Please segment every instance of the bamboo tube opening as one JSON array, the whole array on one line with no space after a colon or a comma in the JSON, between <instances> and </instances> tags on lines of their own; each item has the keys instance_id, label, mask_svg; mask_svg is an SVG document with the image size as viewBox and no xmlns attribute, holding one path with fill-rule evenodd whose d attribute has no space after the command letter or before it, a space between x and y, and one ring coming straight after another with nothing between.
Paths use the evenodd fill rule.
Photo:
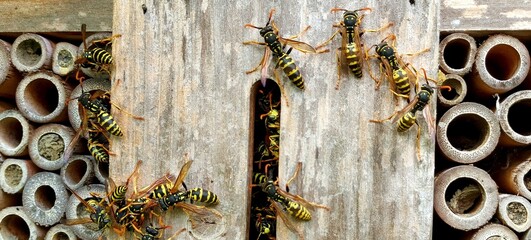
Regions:
<instances>
[{"instance_id":1,"label":"bamboo tube opening","mask_svg":"<svg viewBox=\"0 0 531 240\"><path fill-rule=\"evenodd\" d=\"M63 181L69 188L74 190L80 187L86 183L90 178L94 176L93 168L93 164L90 158L85 156L72 156L70 161L61 169L61 174Z\"/></svg>"},{"instance_id":2,"label":"bamboo tube opening","mask_svg":"<svg viewBox=\"0 0 531 240\"><path fill-rule=\"evenodd\" d=\"M526 77L529 71L530 61L530 55L524 44L512 36L498 34L490 37L479 47L470 81L470 88L476 97L484 99L489 98L496 93L501 94L513 89L522 83Z\"/></svg>"},{"instance_id":3,"label":"bamboo tube opening","mask_svg":"<svg viewBox=\"0 0 531 240\"><path fill-rule=\"evenodd\" d=\"M503 225L494 223L490 223L475 231L471 231L467 233L464 239L469 240L518 240L518 236L510 229Z\"/></svg>"},{"instance_id":4,"label":"bamboo tube opening","mask_svg":"<svg viewBox=\"0 0 531 240\"><path fill-rule=\"evenodd\" d=\"M64 214L67 204L68 195L59 175L51 172L39 172L31 177L27 182L23 191L22 199L24 210L32 221L33 220L36 224L43 226L50 226L58 223Z\"/></svg>"},{"instance_id":5,"label":"bamboo tube opening","mask_svg":"<svg viewBox=\"0 0 531 240\"><path fill-rule=\"evenodd\" d=\"M77 239L77 238L72 230L70 230L69 226L67 226L63 224L58 224L53 227L49 230L44 238L46 240L73 240Z\"/></svg>"},{"instance_id":6,"label":"bamboo tube opening","mask_svg":"<svg viewBox=\"0 0 531 240\"><path fill-rule=\"evenodd\" d=\"M499 205L497 213L497 218L505 225L517 232L523 232L531 227L531 217L529 212L531 209L531 203L526 199L524 197L510 194L500 194L499 199Z\"/></svg>"},{"instance_id":7,"label":"bamboo tube opening","mask_svg":"<svg viewBox=\"0 0 531 240\"><path fill-rule=\"evenodd\" d=\"M43 68L46 69L50 69L51 67L54 44L47 39L37 34L27 33L19 36L14 42L12 46L11 56L13 64L19 71L24 72L31 72L36 71Z\"/></svg>"},{"instance_id":8,"label":"bamboo tube opening","mask_svg":"<svg viewBox=\"0 0 531 240\"><path fill-rule=\"evenodd\" d=\"M509 96L499 105L499 109L496 109L499 122L502 130L502 134L500 140L500 144L507 146L522 146L531 144L531 126L529 125L530 117L527 113L531 110L531 90L524 90L513 93Z\"/></svg>"},{"instance_id":9,"label":"bamboo tube opening","mask_svg":"<svg viewBox=\"0 0 531 240\"><path fill-rule=\"evenodd\" d=\"M448 130L447 134L449 142L453 147L459 150L464 151L470 151L476 149L483 144L489 135L489 125L487 121L483 118L477 115L471 114L463 114L458 116L451 121L448 126Z\"/></svg>"},{"instance_id":10,"label":"bamboo tube opening","mask_svg":"<svg viewBox=\"0 0 531 240\"><path fill-rule=\"evenodd\" d=\"M4 173L4 177L6 181L6 182L9 186L13 187L20 186L18 185L22 182L23 172L22 168L20 165L14 164L10 164L5 168Z\"/></svg>"},{"instance_id":11,"label":"bamboo tube opening","mask_svg":"<svg viewBox=\"0 0 531 240\"><path fill-rule=\"evenodd\" d=\"M5 156L24 156L28 154L28 150L29 136L33 128L25 118L21 114L21 113L15 110L7 110L0 113L0 152Z\"/></svg>"},{"instance_id":12,"label":"bamboo tube opening","mask_svg":"<svg viewBox=\"0 0 531 240\"><path fill-rule=\"evenodd\" d=\"M472 67L477 50L476 43L474 39L467 34L461 33L454 33L444 38L440 43L439 48L440 54L439 63L442 69L445 73L456 74L462 76L469 72Z\"/></svg>"},{"instance_id":13,"label":"bamboo tube opening","mask_svg":"<svg viewBox=\"0 0 531 240\"><path fill-rule=\"evenodd\" d=\"M508 45L504 44L500 44L493 47L487 52L485 60L486 69L490 75L499 80L507 80L511 78L517 71L520 66L520 61L521 61L519 53L512 47Z\"/></svg>"},{"instance_id":14,"label":"bamboo tube opening","mask_svg":"<svg viewBox=\"0 0 531 240\"><path fill-rule=\"evenodd\" d=\"M41 136L38 141L39 153L40 155L50 161L55 161L60 159L63 153L65 148L65 144L63 139L59 134L53 133L48 133Z\"/></svg>"},{"instance_id":15,"label":"bamboo tube opening","mask_svg":"<svg viewBox=\"0 0 531 240\"><path fill-rule=\"evenodd\" d=\"M33 66L38 64L41 59L43 54L42 55L43 50L41 44L37 41L34 39L30 38L20 42L15 50L15 54L20 63L26 66Z\"/></svg>"},{"instance_id":16,"label":"bamboo tube opening","mask_svg":"<svg viewBox=\"0 0 531 240\"><path fill-rule=\"evenodd\" d=\"M480 184L473 179L464 177L463 178L459 178L450 183L445 192L445 200L448 207L453 213L459 215L463 216L474 215L480 212L483 207L484 207L486 199L485 198L485 193Z\"/></svg>"},{"instance_id":17,"label":"bamboo tube opening","mask_svg":"<svg viewBox=\"0 0 531 240\"><path fill-rule=\"evenodd\" d=\"M438 174L435 179L434 203L434 207L437 213L442 220L454 228L467 231L478 228L488 222L495 213L498 206L498 195L497 186L488 173L481 169L470 165L462 165L445 170Z\"/></svg>"},{"instance_id":18,"label":"bamboo tube opening","mask_svg":"<svg viewBox=\"0 0 531 240\"><path fill-rule=\"evenodd\" d=\"M8 148L15 148L20 145L21 142L23 137L23 128L21 122L16 118L12 117L8 117L0 120L0 142Z\"/></svg>"},{"instance_id":19,"label":"bamboo tube opening","mask_svg":"<svg viewBox=\"0 0 531 240\"><path fill-rule=\"evenodd\" d=\"M73 71L75 67L75 62L77 55L78 47L66 42L61 42L57 44L53 54L53 61L52 68L53 72L61 76L64 76Z\"/></svg>"},{"instance_id":20,"label":"bamboo tube opening","mask_svg":"<svg viewBox=\"0 0 531 240\"><path fill-rule=\"evenodd\" d=\"M12 159L8 159L0 165L0 186L4 192L11 194L18 193L22 191L28 179L36 173L39 170L32 162L28 160Z\"/></svg>"},{"instance_id":21,"label":"bamboo tube opening","mask_svg":"<svg viewBox=\"0 0 531 240\"><path fill-rule=\"evenodd\" d=\"M68 116L71 124L73 128L77 131L81 125L82 120L81 115L79 110L78 97L84 92L89 92L97 90L110 91L111 87L110 81L102 79L86 79L82 84L75 87L71 94L71 99L68 103Z\"/></svg>"},{"instance_id":22,"label":"bamboo tube opening","mask_svg":"<svg viewBox=\"0 0 531 240\"><path fill-rule=\"evenodd\" d=\"M47 186L43 185L43 186L38 187L36 191L35 192L35 197L37 206L44 210L49 210L53 207L56 200L56 197L54 189L49 186Z\"/></svg>"},{"instance_id":23,"label":"bamboo tube opening","mask_svg":"<svg viewBox=\"0 0 531 240\"><path fill-rule=\"evenodd\" d=\"M28 83L23 92L23 97L27 103L24 106L28 111L37 114L35 115L45 116L51 114L58 107L59 101L59 94L58 90L54 84L47 79L36 79Z\"/></svg>"},{"instance_id":24,"label":"bamboo tube opening","mask_svg":"<svg viewBox=\"0 0 531 240\"><path fill-rule=\"evenodd\" d=\"M479 161L490 155L495 148L498 142L500 134L499 124L493 112L484 106L477 103L465 102L457 105L451 108L441 117L437 126L437 143L443 154L449 159L456 162L467 164Z\"/></svg>"},{"instance_id":25,"label":"bamboo tube opening","mask_svg":"<svg viewBox=\"0 0 531 240\"><path fill-rule=\"evenodd\" d=\"M448 74L444 80L441 85L446 86L450 86L452 90L447 90L437 91L437 94L439 103L445 107L450 107L461 103L464 99L467 93L467 86L465 80L461 76L454 74Z\"/></svg>"},{"instance_id":26,"label":"bamboo tube opening","mask_svg":"<svg viewBox=\"0 0 531 240\"><path fill-rule=\"evenodd\" d=\"M13 214L5 217L1 220L0 224L1 228L0 229L1 235L3 239L29 239L30 237L30 229L26 221L21 217L17 215Z\"/></svg>"}]
</instances>

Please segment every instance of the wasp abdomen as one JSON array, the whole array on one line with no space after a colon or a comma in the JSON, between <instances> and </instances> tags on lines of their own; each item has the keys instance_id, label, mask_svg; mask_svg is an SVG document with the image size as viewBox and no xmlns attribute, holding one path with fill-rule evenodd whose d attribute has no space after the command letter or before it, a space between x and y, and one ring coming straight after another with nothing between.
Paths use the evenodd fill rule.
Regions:
<instances>
[{"instance_id":1,"label":"wasp abdomen","mask_svg":"<svg viewBox=\"0 0 531 240\"><path fill-rule=\"evenodd\" d=\"M299 69L295 64L294 60L288 55L284 54L278 58L278 64L283 70L287 76L296 86L302 90L306 89L305 88L303 79Z\"/></svg>"},{"instance_id":2,"label":"wasp abdomen","mask_svg":"<svg viewBox=\"0 0 531 240\"><path fill-rule=\"evenodd\" d=\"M219 203L219 200L216 194L207 190L205 190L201 188L194 188L190 190L189 191L189 198L194 201L202 202L210 204L215 204Z\"/></svg>"}]
</instances>

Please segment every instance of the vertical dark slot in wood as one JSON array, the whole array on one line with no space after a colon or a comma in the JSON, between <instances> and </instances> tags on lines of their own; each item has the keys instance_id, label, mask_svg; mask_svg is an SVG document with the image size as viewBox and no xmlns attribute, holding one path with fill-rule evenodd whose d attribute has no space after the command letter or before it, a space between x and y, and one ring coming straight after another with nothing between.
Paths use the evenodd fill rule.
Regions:
<instances>
[{"instance_id":1,"label":"vertical dark slot in wood","mask_svg":"<svg viewBox=\"0 0 531 240\"><path fill-rule=\"evenodd\" d=\"M250 178L251 188L250 193L250 201L248 209L250 213L248 219L249 222L248 239L269 239L276 236L274 229L276 225L275 213L269 208L270 204L266 194L262 191L261 186L256 185L256 181L255 174L259 173L276 180L278 176L278 158L280 142L280 112L281 95L279 86L272 79L267 79L265 88L259 80L253 86L251 92L251 104L250 137L251 155L249 166L252 171ZM260 234L260 223L269 224L271 231L268 235L264 234ZM278 118L271 120L272 113L278 111Z\"/></svg>"}]
</instances>

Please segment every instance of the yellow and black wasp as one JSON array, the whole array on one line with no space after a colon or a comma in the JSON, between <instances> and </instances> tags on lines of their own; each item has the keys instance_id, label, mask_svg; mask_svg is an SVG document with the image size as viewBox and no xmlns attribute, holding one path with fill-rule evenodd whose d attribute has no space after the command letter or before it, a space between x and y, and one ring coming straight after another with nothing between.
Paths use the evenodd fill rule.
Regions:
<instances>
[{"instance_id":1,"label":"yellow and black wasp","mask_svg":"<svg viewBox=\"0 0 531 240\"><path fill-rule=\"evenodd\" d=\"M310 45L306 43L294 40L299 34L290 38L283 38L278 35L278 29L275 25L272 19L272 15L276 11L272 8L269 13L269 17L268 21L264 27L258 27L251 24L245 24L245 27L255 28L260 30L260 35L264 38L264 42L250 41L243 42L246 44L254 44L267 46L264 54L258 66L246 72L248 74L258 70L261 66L262 70L262 78L261 76L262 85L265 86L266 82L266 70L268 66L269 57L270 51L277 60L276 67L280 67L286 75L299 89L304 90L305 88L305 83L301 73L294 60L289 54L293 48L294 48L304 53L317 53L317 51ZM286 45L292 46L286 52L284 49ZM307 27L303 32L306 31Z\"/></svg>"},{"instance_id":2,"label":"yellow and black wasp","mask_svg":"<svg viewBox=\"0 0 531 240\"><path fill-rule=\"evenodd\" d=\"M369 73L373 79L377 82L377 89L382 82L382 78L388 79L391 85L391 91L397 96L405 98L409 100L410 98L411 87L412 81L416 78L414 74L411 70L408 64L404 63L399 55L397 54L395 45L396 41L396 36L392 34L383 39L380 43L371 47L375 47L376 55L369 56L366 52L366 58L375 57L380 60L380 67L381 76L379 80L375 79L369 67ZM406 54L405 55L413 56L428 51L429 47L418 52ZM391 46L386 42L387 38L392 41Z\"/></svg>"},{"instance_id":3,"label":"yellow and black wasp","mask_svg":"<svg viewBox=\"0 0 531 240\"><path fill-rule=\"evenodd\" d=\"M110 206L106 199L94 196L84 199L80 196L73 190L68 188L77 199L84 205L86 210L89 214L89 217L85 218L66 219L65 224L70 225L84 224L93 223L97 225L97 229L100 230L106 229L111 227L114 223L112 216L110 213Z\"/></svg>"},{"instance_id":4,"label":"yellow and black wasp","mask_svg":"<svg viewBox=\"0 0 531 240\"><path fill-rule=\"evenodd\" d=\"M257 240L264 236L268 239L275 239L276 229L276 215L274 209L270 206L268 207L260 208L256 208L252 209L255 226L256 230L258 233Z\"/></svg>"},{"instance_id":5,"label":"yellow and black wasp","mask_svg":"<svg viewBox=\"0 0 531 240\"><path fill-rule=\"evenodd\" d=\"M113 63L113 59L111 53L107 49L108 45L111 44L113 39L122 36L120 35L114 35L108 38L94 41L92 41L90 47L86 42L86 24L82 24L81 29L84 50L82 54L75 62L77 64L81 67L86 68L91 68L96 67L104 69L108 71L108 67L104 67L105 65L109 65Z\"/></svg>"},{"instance_id":6,"label":"yellow and black wasp","mask_svg":"<svg viewBox=\"0 0 531 240\"><path fill-rule=\"evenodd\" d=\"M414 124L418 124L416 117L416 113L425 109L431 99L431 97L434 93L434 89L437 88L451 90L451 87L447 86L443 86L433 87L428 84L428 78L424 69L422 69L424 73L424 77L427 83L422 85L416 95L415 99L412 101L405 107L401 110L392 114L390 117L380 120L369 120L372 122L381 123L388 120L393 119L392 122L397 124L397 132L404 132L410 129ZM430 133L434 131L430 128L434 128L434 118L431 116L430 111L425 111L425 119L427 122ZM417 155L420 160L420 138L421 130L419 125L417 131Z\"/></svg>"}]
</instances>

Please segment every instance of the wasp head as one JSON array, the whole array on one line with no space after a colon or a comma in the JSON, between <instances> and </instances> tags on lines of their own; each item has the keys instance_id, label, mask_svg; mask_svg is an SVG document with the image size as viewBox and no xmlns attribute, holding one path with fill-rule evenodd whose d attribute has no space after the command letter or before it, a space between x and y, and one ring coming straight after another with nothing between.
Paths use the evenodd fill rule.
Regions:
<instances>
[{"instance_id":1,"label":"wasp head","mask_svg":"<svg viewBox=\"0 0 531 240\"><path fill-rule=\"evenodd\" d=\"M431 96L434 92L433 88L430 86L426 84L422 84L424 85L421 88L421 90L418 95L418 100L422 102L427 102L429 101Z\"/></svg>"},{"instance_id":2,"label":"wasp head","mask_svg":"<svg viewBox=\"0 0 531 240\"><path fill-rule=\"evenodd\" d=\"M343 21L346 27L347 26L354 26L357 24L358 18L359 17L357 13L358 12L352 11L345 11L345 13L343 15Z\"/></svg>"},{"instance_id":3,"label":"wasp head","mask_svg":"<svg viewBox=\"0 0 531 240\"><path fill-rule=\"evenodd\" d=\"M395 53L393 48L389 46L386 42L381 42L380 44L376 45L374 46L376 46L375 50L377 54L383 57L389 58L388 57L394 56Z\"/></svg>"}]
</instances>

